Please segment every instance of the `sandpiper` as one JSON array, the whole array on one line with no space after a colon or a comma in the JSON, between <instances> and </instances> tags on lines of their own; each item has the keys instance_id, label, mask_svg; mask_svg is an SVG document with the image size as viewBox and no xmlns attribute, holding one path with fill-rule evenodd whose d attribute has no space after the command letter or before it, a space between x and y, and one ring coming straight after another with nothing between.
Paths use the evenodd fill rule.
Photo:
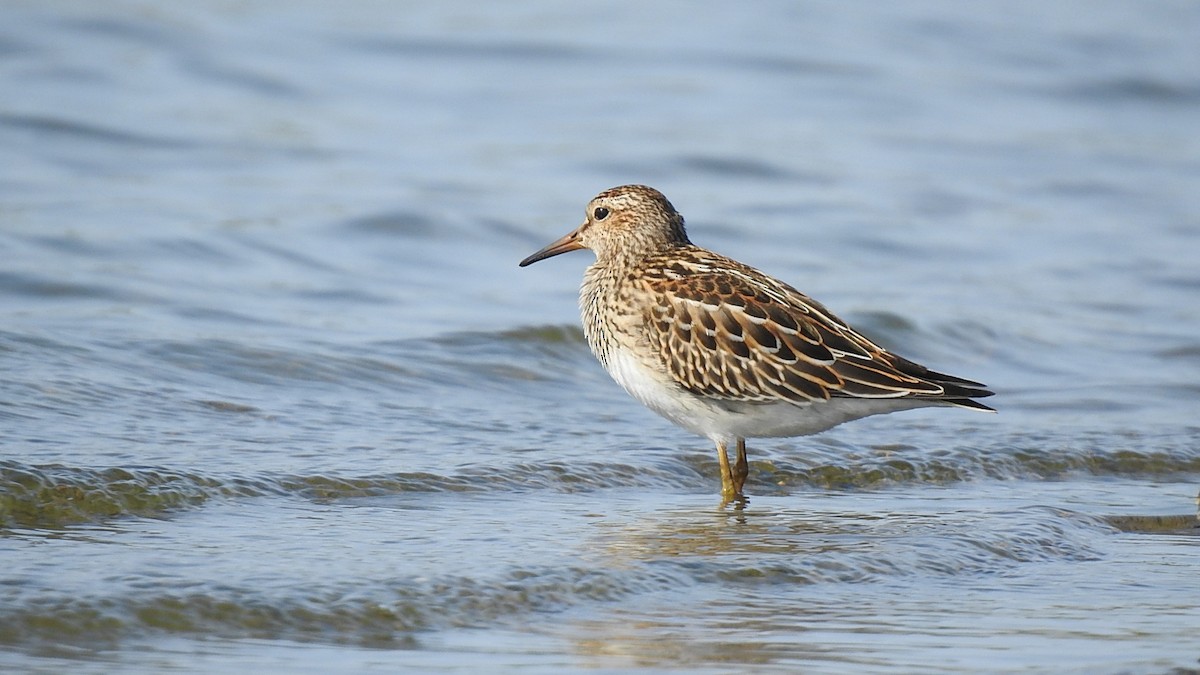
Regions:
<instances>
[{"instance_id":1,"label":"sandpiper","mask_svg":"<svg viewBox=\"0 0 1200 675\"><path fill-rule=\"evenodd\" d=\"M590 348L612 377L640 402L680 426L715 442L721 471L723 503L744 499L742 490L749 472L744 439L754 437L787 437L818 433L841 423L872 415L929 406L952 406L992 412L991 408L972 399L993 395L980 383L939 373L887 351L858 333L819 303L786 284L744 264L692 244L685 231L684 220L662 193L644 185L626 185L604 191L589 202L583 224L520 262L521 267L567 252L588 247L597 257L586 271L580 294L583 328ZM736 446L736 462L731 466L726 449Z\"/></svg>"}]
</instances>

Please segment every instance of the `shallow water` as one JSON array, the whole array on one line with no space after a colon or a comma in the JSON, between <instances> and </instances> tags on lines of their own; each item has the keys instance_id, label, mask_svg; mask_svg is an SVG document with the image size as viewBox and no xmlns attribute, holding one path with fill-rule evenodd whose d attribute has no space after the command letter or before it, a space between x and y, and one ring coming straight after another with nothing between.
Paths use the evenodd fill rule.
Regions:
<instances>
[{"instance_id":1,"label":"shallow water","mask_svg":"<svg viewBox=\"0 0 1200 675\"><path fill-rule=\"evenodd\" d=\"M1159 672L1200 667L1196 500L1200 469L1200 192L1200 56L1195 3L1095 2L1083 14L1064 4L918 2L886 7L824 2L723 5L431 5L205 2L19 2L0 9L0 351L0 668L28 672L688 671L693 672ZM515 262L577 224L586 201L599 190L630 181L659 186L687 217L693 239L792 282L886 345L931 367L989 383L999 415L932 409L863 420L812 438L752 441L748 508L720 510L713 448L638 407L596 365L581 337L574 303L585 252L518 270Z\"/></svg>"}]
</instances>

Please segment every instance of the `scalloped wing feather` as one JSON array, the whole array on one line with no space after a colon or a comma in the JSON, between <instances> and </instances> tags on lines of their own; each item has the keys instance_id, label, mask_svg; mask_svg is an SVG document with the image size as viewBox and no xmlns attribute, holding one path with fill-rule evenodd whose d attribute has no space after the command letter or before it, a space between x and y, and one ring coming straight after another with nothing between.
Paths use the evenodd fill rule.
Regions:
<instances>
[{"instance_id":1,"label":"scalloped wing feather","mask_svg":"<svg viewBox=\"0 0 1200 675\"><path fill-rule=\"evenodd\" d=\"M657 298L644 317L648 336L670 374L685 390L711 397L744 402L787 400L799 404L839 397L868 398L922 398L979 408L989 408L968 399L992 394L980 384L934 372L890 353L865 338L804 294L744 265L705 250L689 247L684 263L677 250L668 265L643 275L644 291Z\"/></svg>"}]
</instances>

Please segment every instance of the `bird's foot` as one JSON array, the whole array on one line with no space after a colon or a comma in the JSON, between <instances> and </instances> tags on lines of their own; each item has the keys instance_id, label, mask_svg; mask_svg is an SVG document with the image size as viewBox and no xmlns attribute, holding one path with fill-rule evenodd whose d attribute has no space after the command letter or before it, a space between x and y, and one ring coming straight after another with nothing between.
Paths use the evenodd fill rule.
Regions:
<instances>
[{"instance_id":1,"label":"bird's foot","mask_svg":"<svg viewBox=\"0 0 1200 675\"><path fill-rule=\"evenodd\" d=\"M735 509L741 510L749 503L749 499L739 490L732 489L732 485L728 485L723 488L722 493L722 498L720 506L723 509L733 503Z\"/></svg>"}]
</instances>

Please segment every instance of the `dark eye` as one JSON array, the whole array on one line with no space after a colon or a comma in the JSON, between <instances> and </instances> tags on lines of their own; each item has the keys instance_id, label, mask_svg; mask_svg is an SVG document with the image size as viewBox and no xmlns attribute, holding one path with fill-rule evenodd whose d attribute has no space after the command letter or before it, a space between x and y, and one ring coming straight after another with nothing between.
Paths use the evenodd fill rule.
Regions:
<instances>
[{"instance_id":1,"label":"dark eye","mask_svg":"<svg viewBox=\"0 0 1200 675\"><path fill-rule=\"evenodd\" d=\"M609 209L602 207L597 207L593 212L593 216L595 220L602 220L606 218L610 213Z\"/></svg>"}]
</instances>

